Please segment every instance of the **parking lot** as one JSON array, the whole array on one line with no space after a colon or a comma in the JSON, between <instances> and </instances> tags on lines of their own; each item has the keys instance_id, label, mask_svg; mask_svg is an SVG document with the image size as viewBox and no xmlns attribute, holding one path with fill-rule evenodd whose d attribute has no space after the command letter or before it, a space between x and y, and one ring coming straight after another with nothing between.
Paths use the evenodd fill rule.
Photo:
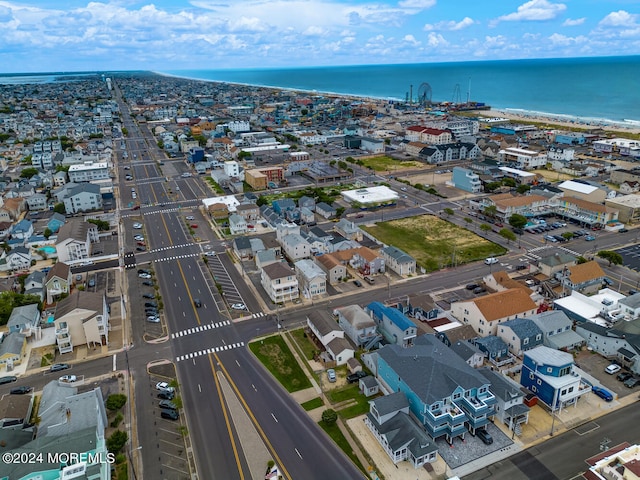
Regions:
<instances>
[{"instance_id":1,"label":"parking lot","mask_svg":"<svg viewBox=\"0 0 640 480\"><path fill-rule=\"evenodd\" d=\"M636 244L615 250L614 251L621 255L623 260L622 264L628 268L638 272L640 272L640 244Z\"/></svg>"},{"instance_id":2,"label":"parking lot","mask_svg":"<svg viewBox=\"0 0 640 480\"><path fill-rule=\"evenodd\" d=\"M154 445L145 445L145 449L157 449L157 470L153 471L145 470L145 478L161 478L169 480L183 480L191 478L187 451L188 439L188 433L181 408L177 409L180 417L176 420L162 418L159 404L162 399L158 398L159 391L156 387L157 382L171 382L175 377L175 370L173 364L162 364L149 367L149 390L150 394L149 407L154 420L153 425L154 434L157 441ZM180 393L179 388L173 401L176 406L181 407Z\"/></svg>"},{"instance_id":3,"label":"parking lot","mask_svg":"<svg viewBox=\"0 0 640 480\"><path fill-rule=\"evenodd\" d=\"M583 370L599 380L603 387L619 397L623 397L632 394L636 394L640 391L640 387L628 388L621 381L617 379L617 374L610 375L605 372L606 367L613 362L605 358L598 354L586 350L578 353L575 359L575 363Z\"/></svg>"}]
</instances>

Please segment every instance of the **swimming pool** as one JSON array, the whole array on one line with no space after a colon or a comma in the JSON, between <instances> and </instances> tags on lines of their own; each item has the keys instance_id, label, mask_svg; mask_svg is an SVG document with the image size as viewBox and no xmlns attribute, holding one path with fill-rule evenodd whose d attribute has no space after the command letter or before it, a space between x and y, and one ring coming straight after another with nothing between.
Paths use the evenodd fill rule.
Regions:
<instances>
[{"instance_id":1,"label":"swimming pool","mask_svg":"<svg viewBox=\"0 0 640 480\"><path fill-rule=\"evenodd\" d=\"M53 254L57 253L56 247L52 246L44 246L38 249L38 250L43 252L47 254Z\"/></svg>"}]
</instances>

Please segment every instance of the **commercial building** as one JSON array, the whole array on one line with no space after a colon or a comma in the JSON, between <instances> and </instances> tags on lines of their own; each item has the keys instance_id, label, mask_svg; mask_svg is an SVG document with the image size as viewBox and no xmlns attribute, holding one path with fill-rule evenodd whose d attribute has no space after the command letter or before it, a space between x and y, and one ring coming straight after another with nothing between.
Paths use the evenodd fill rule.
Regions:
<instances>
[{"instance_id":1,"label":"commercial building","mask_svg":"<svg viewBox=\"0 0 640 480\"><path fill-rule=\"evenodd\" d=\"M354 207L359 206L363 208L396 204L399 197L398 193L397 193L386 186L375 186L377 187L360 188L362 189L343 191L342 193L343 199Z\"/></svg>"}]
</instances>

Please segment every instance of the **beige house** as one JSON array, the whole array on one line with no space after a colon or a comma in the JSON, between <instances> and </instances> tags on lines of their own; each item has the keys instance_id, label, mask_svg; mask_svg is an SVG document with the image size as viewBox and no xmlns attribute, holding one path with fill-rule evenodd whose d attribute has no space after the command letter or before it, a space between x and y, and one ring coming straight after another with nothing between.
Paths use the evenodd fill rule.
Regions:
<instances>
[{"instance_id":1,"label":"beige house","mask_svg":"<svg viewBox=\"0 0 640 480\"><path fill-rule=\"evenodd\" d=\"M293 300L299 297L298 281L295 273L292 269L282 262L278 262L265 266L261 272L261 283L271 300L275 303L281 303Z\"/></svg>"},{"instance_id":2,"label":"beige house","mask_svg":"<svg viewBox=\"0 0 640 480\"><path fill-rule=\"evenodd\" d=\"M574 266L577 264L577 257L568 253L562 251L558 251L553 254L542 257L538 262L538 266L541 273L549 277L553 276L557 273L562 271L566 268Z\"/></svg>"},{"instance_id":3,"label":"beige house","mask_svg":"<svg viewBox=\"0 0 640 480\"><path fill-rule=\"evenodd\" d=\"M451 311L454 317L463 323L472 326L479 335L484 337L497 334L497 328L500 323L516 318L528 317L536 313L537 306L524 289L514 288L465 301L456 302L451 305Z\"/></svg>"},{"instance_id":4,"label":"beige house","mask_svg":"<svg viewBox=\"0 0 640 480\"><path fill-rule=\"evenodd\" d=\"M91 244L95 243L99 243L98 229L95 224L83 221L77 218L74 218L69 221L60 227L57 238L56 244L56 248L58 256L58 261L68 263L90 258Z\"/></svg>"},{"instance_id":5,"label":"beige house","mask_svg":"<svg viewBox=\"0 0 640 480\"><path fill-rule=\"evenodd\" d=\"M83 291L76 291L58 303L55 312L55 328L57 346L61 354L73 352L74 347L85 345L89 346L104 345L108 344L109 318L107 308L106 298L103 294Z\"/></svg>"},{"instance_id":6,"label":"beige house","mask_svg":"<svg viewBox=\"0 0 640 480\"><path fill-rule=\"evenodd\" d=\"M324 254L324 255L313 256L313 260L326 274L328 283L332 285L340 283L343 279L347 277L347 267L331 254Z\"/></svg>"},{"instance_id":7,"label":"beige house","mask_svg":"<svg viewBox=\"0 0 640 480\"><path fill-rule=\"evenodd\" d=\"M484 277L483 276L483 281L488 288L499 292L511 289L522 289L530 296L533 291L522 282L512 279L504 269L500 271L494 272Z\"/></svg>"},{"instance_id":8,"label":"beige house","mask_svg":"<svg viewBox=\"0 0 640 480\"><path fill-rule=\"evenodd\" d=\"M70 293L70 288L72 284L72 274L69 265L59 261L49 271L45 280L46 300L47 304L51 304L62 295Z\"/></svg>"}]
</instances>

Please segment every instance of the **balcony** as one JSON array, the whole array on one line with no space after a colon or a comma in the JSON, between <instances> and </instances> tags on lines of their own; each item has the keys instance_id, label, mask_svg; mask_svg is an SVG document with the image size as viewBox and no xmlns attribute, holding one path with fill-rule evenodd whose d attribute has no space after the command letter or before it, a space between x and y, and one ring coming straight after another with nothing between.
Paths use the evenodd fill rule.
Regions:
<instances>
[{"instance_id":1,"label":"balcony","mask_svg":"<svg viewBox=\"0 0 640 480\"><path fill-rule=\"evenodd\" d=\"M66 322L62 322L61 324L60 322L59 328L55 330L56 337L61 336L68 336L69 332L68 325Z\"/></svg>"}]
</instances>

